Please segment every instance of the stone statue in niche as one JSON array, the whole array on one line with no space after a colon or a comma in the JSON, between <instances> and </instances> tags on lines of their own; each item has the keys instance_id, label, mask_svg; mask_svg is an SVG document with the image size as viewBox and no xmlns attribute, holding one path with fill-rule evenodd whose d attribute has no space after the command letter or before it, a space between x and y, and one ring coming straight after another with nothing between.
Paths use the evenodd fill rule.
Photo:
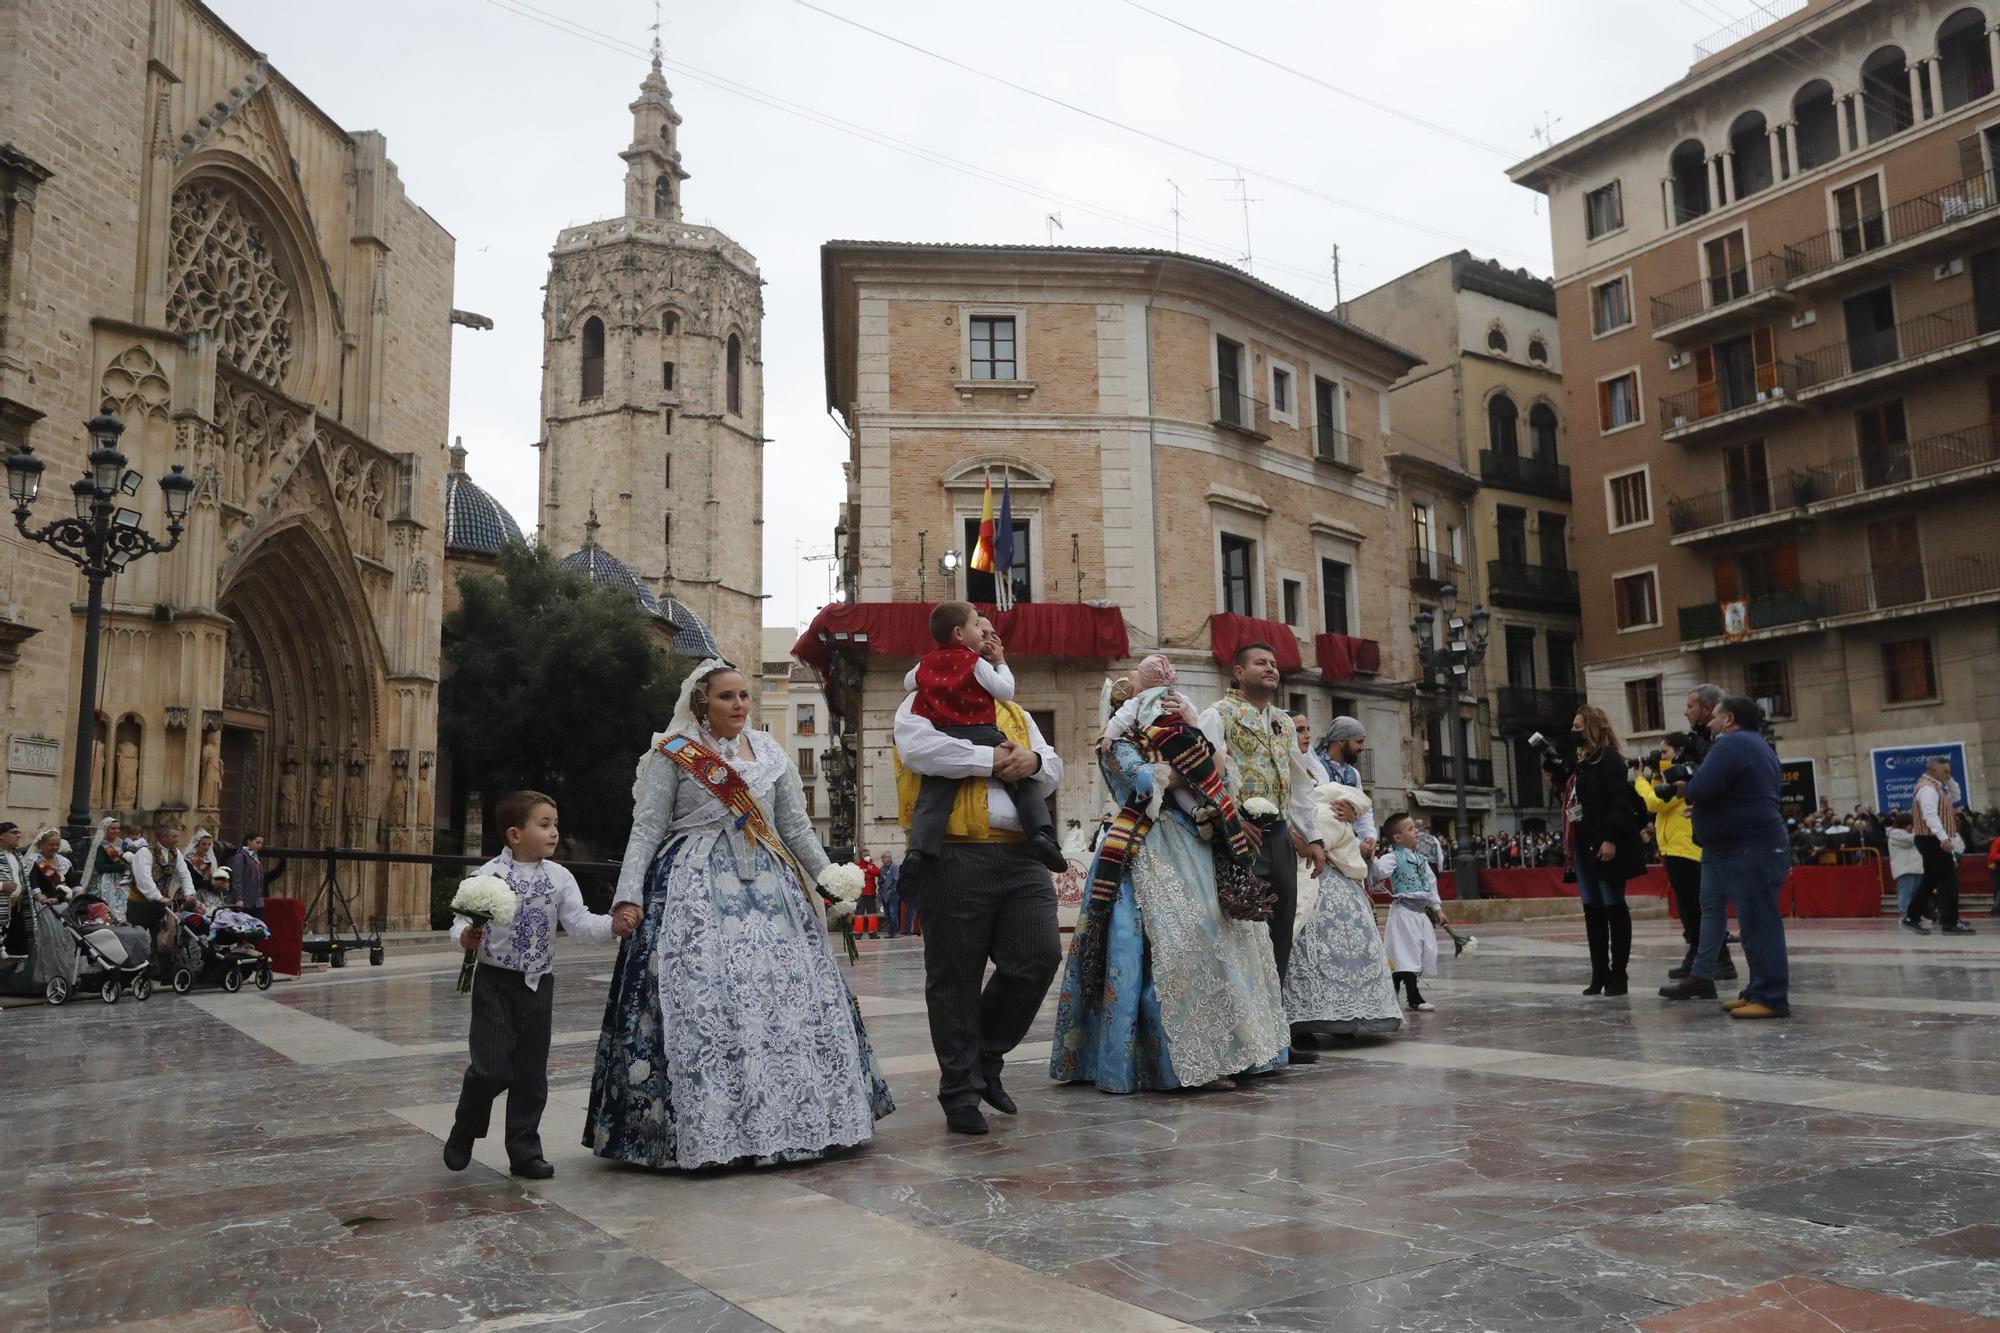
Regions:
<instances>
[{"instance_id":1,"label":"stone statue in niche","mask_svg":"<svg viewBox=\"0 0 2000 1333\"><path fill-rule=\"evenodd\" d=\"M219 728L212 728L204 733L200 754L199 787L198 807L205 811L219 811L221 806L224 772L224 763L221 751L221 734Z\"/></svg>"},{"instance_id":2,"label":"stone statue in niche","mask_svg":"<svg viewBox=\"0 0 2000 1333\"><path fill-rule=\"evenodd\" d=\"M352 847L361 847L366 835L365 793L366 779L365 763L358 759L351 759L347 762L342 798L346 843Z\"/></svg>"},{"instance_id":3,"label":"stone statue in niche","mask_svg":"<svg viewBox=\"0 0 2000 1333\"><path fill-rule=\"evenodd\" d=\"M315 779L311 799L310 813L312 834L323 841L331 833L334 795L334 786L330 763L322 759Z\"/></svg>"},{"instance_id":4,"label":"stone statue in niche","mask_svg":"<svg viewBox=\"0 0 2000 1333\"><path fill-rule=\"evenodd\" d=\"M130 811L137 805L140 749L137 743L129 739L121 739L115 747L115 763L113 787L113 804L121 810Z\"/></svg>"},{"instance_id":5,"label":"stone statue in niche","mask_svg":"<svg viewBox=\"0 0 2000 1333\"><path fill-rule=\"evenodd\" d=\"M421 825L428 826L432 811L431 779L434 754L427 751L420 754L416 790L416 821Z\"/></svg>"},{"instance_id":6,"label":"stone statue in niche","mask_svg":"<svg viewBox=\"0 0 2000 1333\"><path fill-rule=\"evenodd\" d=\"M92 807L101 810L106 806L107 780L104 737L100 734L93 742L91 761L92 785Z\"/></svg>"},{"instance_id":7,"label":"stone statue in niche","mask_svg":"<svg viewBox=\"0 0 2000 1333\"><path fill-rule=\"evenodd\" d=\"M284 765L279 783L278 800L278 820L280 828L294 835L300 827L302 814L301 795L301 781L297 761L287 761Z\"/></svg>"},{"instance_id":8,"label":"stone statue in niche","mask_svg":"<svg viewBox=\"0 0 2000 1333\"><path fill-rule=\"evenodd\" d=\"M410 789L406 765L393 768L386 808L386 825L391 828L404 826L409 823L408 804Z\"/></svg>"}]
</instances>

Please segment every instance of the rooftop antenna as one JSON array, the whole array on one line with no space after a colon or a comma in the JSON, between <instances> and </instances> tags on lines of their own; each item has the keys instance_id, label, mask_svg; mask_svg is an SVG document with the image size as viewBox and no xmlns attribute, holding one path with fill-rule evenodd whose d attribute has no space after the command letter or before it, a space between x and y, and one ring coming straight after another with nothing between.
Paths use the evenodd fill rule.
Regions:
<instances>
[{"instance_id":1,"label":"rooftop antenna","mask_svg":"<svg viewBox=\"0 0 2000 1333\"><path fill-rule=\"evenodd\" d=\"M1245 239L1245 250L1241 258L1247 270L1254 275L1254 257L1251 239L1250 214L1250 205L1262 199L1248 196L1246 182L1239 168L1233 178L1207 178L1212 181L1232 183L1236 186L1237 195L1229 201L1240 203L1243 212Z\"/></svg>"},{"instance_id":2,"label":"rooftop antenna","mask_svg":"<svg viewBox=\"0 0 2000 1333\"><path fill-rule=\"evenodd\" d=\"M1053 246L1053 236L1055 231L1065 229L1060 211L1047 214L1044 219L1048 245Z\"/></svg>"},{"instance_id":3,"label":"rooftop antenna","mask_svg":"<svg viewBox=\"0 0 2000 1333\"><path fill-rule=\"evenodd\" d=\"M1172 178L1167 178L1167 182L1174 193L1170 209L1174 230L1174 249L1178 252L1181 248L1181 224L1185 215L1180 206L1180 201L1183 191Z\"/></svg>"},{"instance_id":4,"label":"rooftop antenna","mask_svg":"<svg viewBox=\"0 0 2000 1333\"><path fill-rule=\"evenodd\" d=\"M1340 246L1334 242L1331 251L1331 262L1335 301L1334 309L1337 317L1345 319L1346 315L1342 293L1340 266Z\"/></svg>"},{"instance_id":5,"label":"rooftop antenna","mask_svg":"<svg viewBox=\"0 0 2000 1333\"><path fill-rule=\"evenodd\" d=\"M1564 118L1552 117L1545 108L1543 124L1531 128L1531 136L1545 151L1555 143L1554 129ZM1539 216L1540 191L1534 191L1533 207L1536 215Z\"/></svg>"},{"instance_id":6,"label":"rooftop antenna","mask_svg":"<svg viewBox=\"0 0 2000 1333\"><path fill-rule=\"evenodd\" d=\"M654 0L655 19L650 29L653 35L651 46L651 53L654 60L659 61L663 55L661 39L661 31L662 25L660 0Z\"/></svg>"}]
</instances>

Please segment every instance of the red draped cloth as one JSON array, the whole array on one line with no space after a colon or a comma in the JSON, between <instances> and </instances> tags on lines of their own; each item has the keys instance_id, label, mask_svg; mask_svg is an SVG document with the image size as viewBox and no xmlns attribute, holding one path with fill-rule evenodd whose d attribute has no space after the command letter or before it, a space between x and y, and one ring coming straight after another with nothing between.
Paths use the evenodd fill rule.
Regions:
<instances>
[{"instance_id":1,"label":"red draped cloth","mask_svg":"<svg viewBox=\"0 0 2000 1333\"><path fill-rule=\"evenodd\" d=\"M1096 607L1080 603L1023 603L1004 613L987 604L979 606L1004 639L1009 658L1035 657L1106 662L1130 656L1124 615L1118 607ZM831 604L822 610L792 648L793 658L825 675L835 650L845 646L862 647L868 654L915 660L937 648L928 629L933 602L883 603Z\"/></svg>"},{"instance_id":2,"label":"red draped cloth","mask_svg":"<svg viewBox=\"0 0 2000 1333\"><path fill-rule=\"evenodd\" d=\"M1212 652L1216 663L1231 666L1237 652L1245 645L1263 643L1274 649L1281 674L1291 675L1301 670L1303 663L1294 631L1288 626L1277 622L1233 614L1217 613L1210 618Z\"/></svg>"},{"instance_id":3,"label":"red draped cloth","mask_svg":"<svg viewBox=\"0 0 2000 1333\"><path fill-rule=\"evenodd\" d=\"M1314 641L1316 659L1325 684L1348 682L1358 674L1378 674L1381 668L1381 651L1378 641L1333 633L1317 635Z\"/></svg>"}]
</instances>

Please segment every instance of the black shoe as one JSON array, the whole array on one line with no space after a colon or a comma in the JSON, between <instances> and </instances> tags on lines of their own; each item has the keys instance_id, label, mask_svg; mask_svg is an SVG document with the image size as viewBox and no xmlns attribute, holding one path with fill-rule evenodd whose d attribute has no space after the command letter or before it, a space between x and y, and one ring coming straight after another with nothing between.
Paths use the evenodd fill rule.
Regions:
<instances>
[{"instance_id":1,"label":"black shoe","mask_svg":"<svg viewBox=\"0 0 2000 1333\"><path fill-rule=\"evenodd\" d=\"M1950 925L1942 927L1940 933L1948 935L1973 935L1978 933L1974 928L1962 921L1956 921Z\"/></svg>"},{"instance_id":2,"label":"black shoe","mask_svg":"<svg viewBox=\"0 0 2000 1333\"><path fill-rule=\"evenodd\" d=\"M1052 831L1044 830L1027 839L1026 846L1039 863L1053 872L1060 873L1068 869L1068 861Z\"/></svg>"},{"instance_id":3,"label":"black shoe","mask_svg":"<svg viewBox=\"0 0 2000 1333\"><path fill-rule=\"evenodd\" d=\"M1740 976L1736 967L1731 961L1725 960L1718 964L1714 980L1736 980Z\"/></svg>"},{"instance_id":4,"label":"black shoe","mask_svg":"<svg viewBox=\"0 0 2000 1333\"><path fill-rule=\"evenodd\" d=\"M544 1158L538 1157L511 1164L510 1173L517 1177L535 1180L545 1180L555 1176L555 1168Z\"/></svg>"},{"instance_id":5,"label":"black shoe","mask_svg":"<svg viewBox=\"0 0 2000 1333\"><path fill-rule=\"evenodd\" d=\"M1714 999L1718 997L1713 980L1694 976L1690 976L1677 982L1660 988L1658 994L1663 998L1671 1000L1684 1000L1697 998Z\"/></svg>"},{"instance_id":6,"label":"black shoe","mask_svg":"<svg viewBox=\"0 0 2000 1333\"><path fill-rule=\"evenodd\" d=\"M990 1132L987 1121L976 1105L965 1105L946 1109L946 1121L949 1130L956 1133L971 1135L985 1135Z\"/></svg>"},{"instance_id":7,"label":"black shoe","mask_svg":"<svg viewBox=\"0 0 2000 1333\"><path fill-rule=\"evenodd\" d=\"M1018 1114L1018 1106L1001 1084L997 1076L990 1076L986 1081L986 1085L981 1094L981 1099L1000 1113L1011 1116Z\"/></svg>"},{"instance_id":8,"label":"black shoe","mask_svg":"<svg viewBox=\"0 0 2000 1333\"><path fill-rule=\"evenodd\" d=\"M1294 1046L1290 1052L1289 1063L1296 1065L1306 1065L1319 1063L1321 1056L1314 1050L1302 1050Z\"/></svg>"},{"instance_id":9,"label":"black shoe","mask_svg":"<svg viewBox=\"0 0 2000 1333\"><path fill-rule=\"evenodd\" d=\"M1734 932L1725 932L1724 944L1741 944L1740 936Z\"/></svg>"},{"instance_id":10,"label":"black shoe","mask_svg":"<svg viewBox=\"0 0 2000 1333\"><path fill-rule=\"evenodd\" d=\"M1292 1050L1315 1050L1321 1045L1317 1034L1305 1029L1293 1029L1289 1038L1289 1043Z\"/></svg>"},{"instance_id":11,"label":"black shoe","mask_svg":"<svg viewBox=\"0 0 2000 1333\"><path fill-rule=\"evenodd\" d=\"M1581 993L1586 996L1595 996L1603 993L1608 980L1603 974L1593 973L1590 983Z\"/></svg>"},{"instance_id":12,"label":"black shoe","mask_svg":"<svg viewBox=\"0 0 2000 1333\"><path fill-rule=\"evenodd\" d=\"M443 1160L448 1169L455 1172L465 1170L471 1162L473 1139L469 1136L463 1136L455 1131L446 1139L443 1150Z\"/></svg>"},{"instance_id":13,"label":"black shoe","mask_svg":"<svg viewBox=\"0 0 2000 1333\"><path fill-rule=\"evenodd\" d=\"M1622 972L1617 972L1608 977L1602 992L1607 997L1627 995L1629 987L1628 976Z\"/></svg>"},{"instance_id":14,"label":"black shoe","mask_svg":"<svg viewBox=\"0 0 2000 1333\"><path fill-rule=\"evenodd\" d=\"M1904 929L1908 930L1921 935L1930 935L1930 930L1919 921L1911 918L1903 918L1900 923Z\"/></svg>"},{"instance_id":15,"label":"black shoe","mask_svg":"<svg viewBox=\"0 0 2000 1333\"><path fill-rule=\"evenodd\" d=\"M1671 969L1668 974L1669 980L1678 980L1688 978L1691 974L1691 965L1684 964Z\"/></svg>"}]
</instances>

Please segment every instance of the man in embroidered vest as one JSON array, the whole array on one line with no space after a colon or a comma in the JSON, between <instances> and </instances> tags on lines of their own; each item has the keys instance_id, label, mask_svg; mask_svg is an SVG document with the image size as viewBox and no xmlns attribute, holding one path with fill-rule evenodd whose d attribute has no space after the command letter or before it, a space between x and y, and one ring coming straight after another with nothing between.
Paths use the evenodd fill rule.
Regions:
<instances>
[{"instance_id":1,"label":"man in embroidered vest","mask_svg":"<svg viewBox=\"0 0 2000 1333\"><path fill-rule=\"evenodd\" d=\"M1027 1034L1061 961L1054 880L1029 850L1007 784L1027 781L1045 799L1060 785L1064 764L1023 708L1011 701L996 704L998 726L1009 739L993 747L943 734L905 698L897 712L894 731L901 822L908 828L923 776L957 779L960 784L938 860L921 878L904 869L899 887L904 900L922 913L927 1003L931 1037L941 1071L939 1096L950 1130L971 1135L989 1132L979 1101L1009 1115L1018 1109L999 1081L1004 1058ZM990 662L1003 654L1000 639L982 616L982 653ZM981 980L989 959L995 970L982 989Z\"/></svg>"},{"instance_id":2,"label":"man in embroidered vest","mask_svg":"<svg viewBox=\"0 0 2000 1333\"><path fill-rule=\"evenodd\" d=\"M1244 826L1258 851L1255 873L1269 882L1278 897L1269 924L1276 964L1281 980L1289 967L1298 897L1296 855L1306 858L1315 877L1325 868L1325 846L1317 839L1312 777L1298 746L1292 718L1274 704L1281 679L1274 650L1264 643L1241 646L1232 661L1232 690L1200 716L1199 725L1219 754L1228 755L1228 786L1239 810L1257 797L1270 801L1285 818L1262 831L1248 818ZM1294 1048L1291 1059L1296 1063L1315 1063L1317 1055Z\"/></svg>"},{"instance_id":3,"label":"man in embroidered vest","mask_svg":"<svg viewBox=\"0 0 2000 1333\"><path fill-rule=\"evenodd\" d=\"M1974 929L1959 919L1959 900L1956 857L1964 851L1955 806L1950 796L1951 762L1948 755L1932 756L1915 789L1912 808L1914 840L1924 866L1923 876L1902 924L1917 933L1929 933L1921 923L1926 910L1935 905L1943 934L1974 934Z\"/></svg>"}]
</instances>

